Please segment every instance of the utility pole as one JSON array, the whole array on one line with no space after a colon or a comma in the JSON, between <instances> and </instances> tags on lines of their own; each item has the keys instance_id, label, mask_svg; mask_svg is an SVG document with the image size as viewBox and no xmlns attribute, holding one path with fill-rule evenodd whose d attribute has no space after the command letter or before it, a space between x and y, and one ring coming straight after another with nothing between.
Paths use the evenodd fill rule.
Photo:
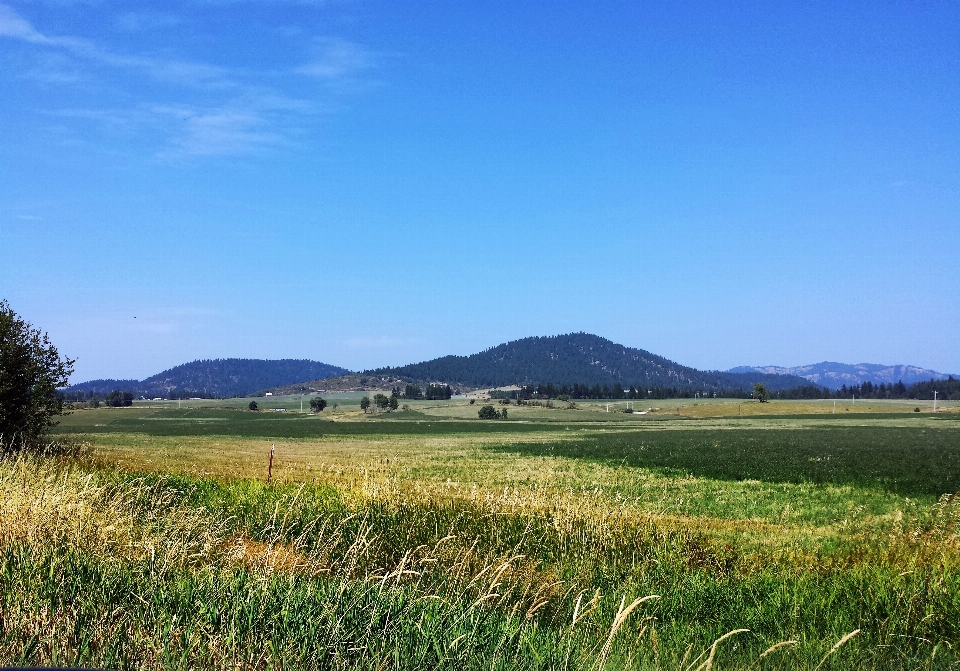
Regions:
<instances>
[{"instance_id":1,"label":"utility pole","mask_svg":"<svg viewBox=\"0 0 960 671\"><path fill-rule=\"evenodd\" d=\"M934 397L933 408L933 412L936 412L937 390L934 390Z\"/></svg>"}]
</instances>

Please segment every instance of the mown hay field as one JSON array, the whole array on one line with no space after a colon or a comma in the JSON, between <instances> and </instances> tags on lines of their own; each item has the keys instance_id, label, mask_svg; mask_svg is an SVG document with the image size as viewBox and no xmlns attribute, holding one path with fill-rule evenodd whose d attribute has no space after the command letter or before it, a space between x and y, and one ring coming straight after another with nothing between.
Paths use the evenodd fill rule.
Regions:
<instances>
[{"instance_id":1,"label":"mown hay field","mask_svg":"<svg viewBox=\"0 0 960 671\"><path fill-rule=\"evenodd\" d=\"M347 408L336 414L256 413L220 408L147 408L84 410L64 418L57 435L85 448L75 457L4 459L0 476L0 662L11 664L81 664L114 668L624 668L647 669L763 668L960 669L960 415L920 413L808 414L786 405L770 416L658 417L511 407L511 420L486 422L468 419L473 406L433 404L370 418ZM272 483L265 483L271 444L276 448Z\"/></svg>"}]
</instances>

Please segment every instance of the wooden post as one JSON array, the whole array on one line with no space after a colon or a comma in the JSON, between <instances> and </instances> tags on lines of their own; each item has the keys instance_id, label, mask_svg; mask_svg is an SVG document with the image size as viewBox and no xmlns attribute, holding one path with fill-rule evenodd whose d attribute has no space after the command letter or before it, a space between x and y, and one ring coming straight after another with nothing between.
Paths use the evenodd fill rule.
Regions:
<instances>
[{"instance_id":1,"label":"wooden post","mask_svg":"<svg viewBox=\"0 0 960 671\"><path fill-rule=\"evenodd\" d=\"M272 467L274 456L275 448L275 444L272 444L269 457L268 468L268 477L267 482L270 483L272 479Z\"/></svg>"}]
</instances>

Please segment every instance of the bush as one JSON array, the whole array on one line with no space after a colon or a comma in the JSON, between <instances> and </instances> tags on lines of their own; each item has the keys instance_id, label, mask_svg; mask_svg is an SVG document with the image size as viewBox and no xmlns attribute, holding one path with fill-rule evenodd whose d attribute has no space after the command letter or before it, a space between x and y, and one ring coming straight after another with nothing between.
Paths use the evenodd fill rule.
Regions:
<instances>
[{"instance_id":1,"label":"bush","mask_svg":"<svg viewBox=\"0 0 960 671\"><path fill-rule=\"evenodd\" d=\"M478 415L480 419L507 419L508 413L507 409L505 408L498 412L492 405L485 405L479 410Z\"/></svg>"},{"instance_id":2,"label":"bush","mask_svg":"<svg viewBox=\"0 0 960 671\"><path fill-rule=\"evenodd\" d=\"M500 415L498 411L491 405L485 405L479 410L478 415L480 419L499 419Z\"/></svg>"},{"instance_id":3,"label":"bush","mask_svg":"<svg viewBox=\"0 0 960 671\"><path fill-rule=\"evenodd\" d=\"M257 411L258 409L258 405L256 401L251 401L248 405L249 410L253 411Z\"/></svg>"}]
</instances>

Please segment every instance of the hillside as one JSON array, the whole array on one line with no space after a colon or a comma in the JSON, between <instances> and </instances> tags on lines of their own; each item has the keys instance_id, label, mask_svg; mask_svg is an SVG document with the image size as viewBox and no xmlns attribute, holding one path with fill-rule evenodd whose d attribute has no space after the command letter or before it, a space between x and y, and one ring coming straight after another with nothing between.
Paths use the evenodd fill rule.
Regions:
<instances>
[{"instance_id":1,"label":"hillside","mask_svg":"<svg viewBox=\"0 0 960 671\"><path fill-rule=\"evenodd\" d=\"M552 383L558 385L586 384L634 386L641 388L676 388L680 390L715 391L737 389L749 390L755 382L764 382L774 391L809 384L801 377L761 373L742 374L716 371L702 371L684 366L644 350L627 347L598 336L583 333L546 337L532 337L506 343L469 356L449 356L410 365L375 369L331 380L319 380L279 390L288 392L303 389L388 388L402 382L431 383L447 383L462 389L490 388L518 384Z\"/></svg>"},{"instance_id":2,"label":"hillside","mask_svg":"<svg viewBox=\"0 0 960 671\"><path fill-rule=\"evenodd\" d=\"M91 395L101 396L114 390L131 391L135 396L158 397L228 397L249 395L268 388L289 384L306 379L324 378L349 373L346 369L317 361L288 359L277 360L235 359L200 360L176 366L143 380L118 380L108 379L94 380L73 385L63 390L64 397L70 398Z\"/></svg>"},{"instance_id":3,"label":"hillside","mask_svg":"<svg viewBox=\"0 0 960 671\"><path fill-rule=\"evenodd\" d=\"M795 367L761 366L757 367L739 366L727 372L747 374L760 373L800 376L815 384L836 390L845 385L849 387L869 382L875 385L902 382L906 385L932 380L946 380L949 376L943 373L910 365L889 365L862 363L853 365L834 362L823 362L815 364Z\"/></svg>"}]
</instances>

